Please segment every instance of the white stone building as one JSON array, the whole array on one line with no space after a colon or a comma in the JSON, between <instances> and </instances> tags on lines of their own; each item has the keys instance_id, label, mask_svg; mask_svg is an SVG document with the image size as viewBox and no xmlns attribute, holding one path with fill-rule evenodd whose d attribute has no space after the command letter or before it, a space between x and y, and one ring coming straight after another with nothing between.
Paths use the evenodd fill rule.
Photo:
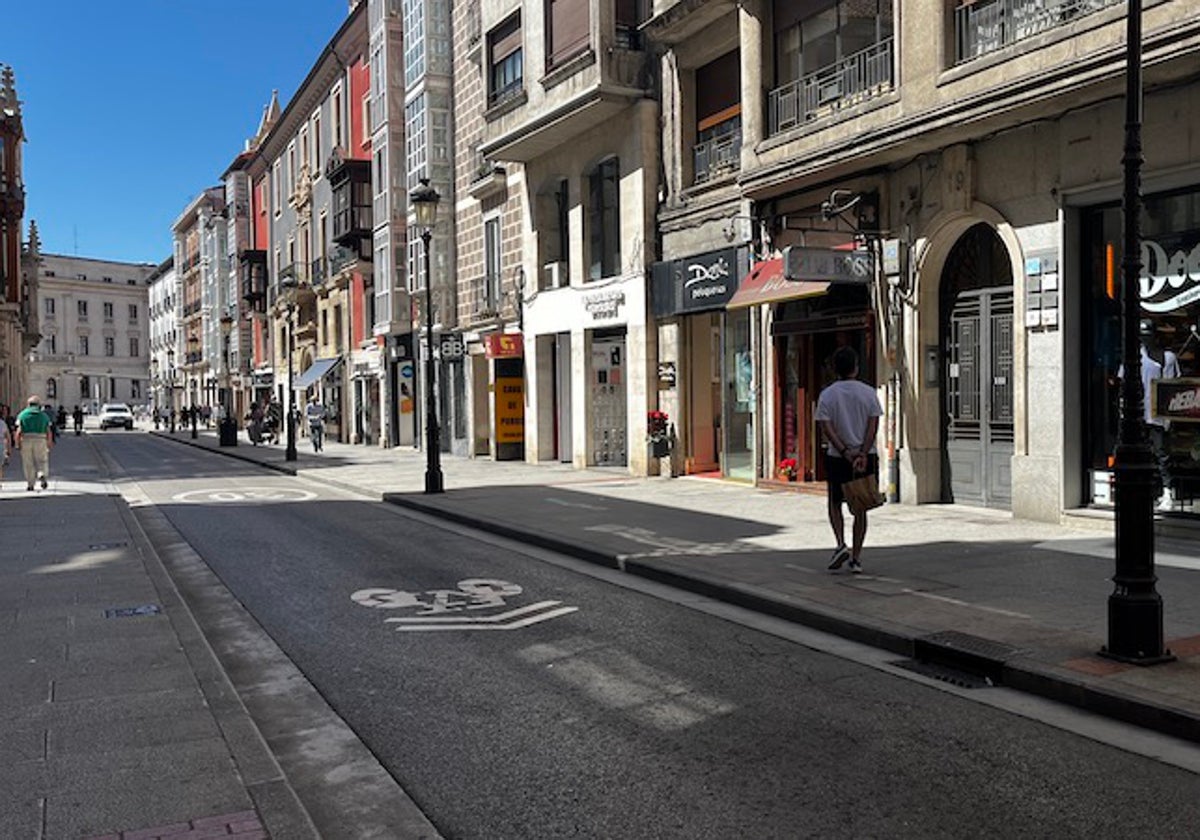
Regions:
<instances>
[{"instance_id":1,"label":"white stone building","mask_svg":"<svg viewBox=\"0 0 1200 840\"><path fill-rule=\"evenodd\" d=\"M169 409L175 406L172 400L171 375L171 366L183 353L178 326L177 313L180 297L179 279L174 267L174 258L170 257L158 266L148 279L149 341L149 367L151 375L151 404L154 409Z\"/></svg>"},{"instance_id":2,"label":"white stone building","mask_svg":"<svg viewBox=\"0 0 1200 840\"><path fill-rule=\"evenodd\" d=\"M71 411L76 404L93 413L106 401L126 402L133 408L150 406L150 369L148 280L157 267L148 263L132 263L41 253L38 299L42 339L30 357L30 389L42 395L45 403Z\"/></svg>"}]
</instances>

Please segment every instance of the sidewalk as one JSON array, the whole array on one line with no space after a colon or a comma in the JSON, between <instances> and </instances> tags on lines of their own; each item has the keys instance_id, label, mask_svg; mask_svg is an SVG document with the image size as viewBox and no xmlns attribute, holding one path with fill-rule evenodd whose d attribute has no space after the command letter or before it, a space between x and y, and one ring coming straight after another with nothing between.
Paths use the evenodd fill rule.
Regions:
<instances>
[{"instance_id":1,"label":"sidewalk","mask_svg":"<svg viewBox=\"0 0 1200 840\"><path fill-rule=\"evenodd\" d=\"M888 506L872 512L862 575L832 574L825 569L833 544L823 497L704 478L635 478L616 470L442 457L446 494L423 495L424 455L418 451L329 443L319 456L299 439L297 462L285 462L283 446L251 447L243 434L237 447L218 448L214 432L201 431L196 441L182 431L174 439L281 471L375 495L385 500L668 583L935 664L964 668L991 681L1200 742L1200 559L1194 541L1186 537L1158 538L1158 589L1165 601L1165 636L1178 661L1149 668L1124 665L1096 656L1107 637L1107 605L1114 565L1111 521L1073 527L1017 520L1005 513L949 505Z\"/></svg>"},{"instance_id":2,"label":"sidewalk","mask_svg":"<svg viewBox=\"0 0 1200 840\"><path fill-rule=\"evenodd\" d=\"M257 732L176 590L114 486L103 479L103 467L88 436L67 435L53 448L48 490L27 493L18 458L7 468L0 489L0 528L5 546L0 564L0 624L5 642L0 651L0 834L6 837L72 838L229 837L315 837L311 823Z\"/></svg>"}]
</instances>

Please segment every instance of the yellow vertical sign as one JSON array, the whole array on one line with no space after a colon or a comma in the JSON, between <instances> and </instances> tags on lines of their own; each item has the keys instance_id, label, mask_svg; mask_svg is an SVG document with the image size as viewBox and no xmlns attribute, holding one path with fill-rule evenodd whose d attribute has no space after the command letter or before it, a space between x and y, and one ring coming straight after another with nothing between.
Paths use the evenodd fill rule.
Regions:
<instances>
[{"instance_id":1,"label":"yellow vertical sign","mask_svg":"<svg viewBox=\"0 0 1200 840\"><path fill-rule=\"evenodd\" d=\"M523 377L496 377L494 388L496 431L496 443L503 444L524 443L524 412Z\"/></svg>"}]
</instances>

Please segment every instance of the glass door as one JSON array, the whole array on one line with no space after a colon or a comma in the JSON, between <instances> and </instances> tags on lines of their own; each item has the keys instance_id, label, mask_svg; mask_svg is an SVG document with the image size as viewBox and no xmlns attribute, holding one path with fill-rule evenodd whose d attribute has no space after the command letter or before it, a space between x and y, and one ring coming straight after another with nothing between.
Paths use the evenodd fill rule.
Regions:
<instances>
[{"instance_id":1,"label":"glass door","mask_svg":"<svg viewBox=\"0 0 1200 840\"><path fill-rule=\"evenodd\" d=\"M722 461L723 473L726 477L753 482L754 477L755 395L754 370L751 341L751 307L727 311L723 344L724 415L723 456Z\"/></svg>"}]
</instances>

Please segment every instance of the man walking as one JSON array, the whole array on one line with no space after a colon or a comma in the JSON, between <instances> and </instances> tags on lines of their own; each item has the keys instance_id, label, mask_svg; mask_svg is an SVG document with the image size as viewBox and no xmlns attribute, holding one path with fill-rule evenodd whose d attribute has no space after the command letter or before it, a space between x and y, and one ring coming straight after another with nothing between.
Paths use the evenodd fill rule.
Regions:
<instances>
[{"instance_id":1,"label":"man walking","mask_svg":"<svg viewBox=\"0 0 1200 840\"><path fill-rule=\"evenodd\" d=\"M882 410L875 389L858 380L858 356L851 347L843 346L834 353L833 362L837 380L822 391L818 400L815 418L820 424L826 440L826 474L828 486L828 517L835 536L836 546L828 568L837 571L848 559L850 572L857 574L863 570L860 557L867 529L867 511L854 514L851 548L847 548L844 537L843 500L842 485L858 476L873 474L878 478L878 459L874 443Z\"/></svg>"},{"instance_id":2,"label":"man walking","mask_svg":"<svg viewBox=\"0 0 1200 840\"><path fill-rule=\"evenodd\" d=\"M324 425L327 413L325 408L320 402L317 395L313 395L305 411L313 447L315 452L321 452L323 449Z\"/></svg>"},{"instance_id":3,"label":"man walking","mask_svg":"<svg viewBox=\"0 0 1200 840\"><path fill-rule=\"evenodd\" d=\"M28 398L27 407L17 416L16 446L21 450L24 473L27 485L27 491L34 491L35 479L43 490L48 487L49 454L53 444L51 417L42 409L40 398L35 395Z\"/></svg>"}]
</instances>

